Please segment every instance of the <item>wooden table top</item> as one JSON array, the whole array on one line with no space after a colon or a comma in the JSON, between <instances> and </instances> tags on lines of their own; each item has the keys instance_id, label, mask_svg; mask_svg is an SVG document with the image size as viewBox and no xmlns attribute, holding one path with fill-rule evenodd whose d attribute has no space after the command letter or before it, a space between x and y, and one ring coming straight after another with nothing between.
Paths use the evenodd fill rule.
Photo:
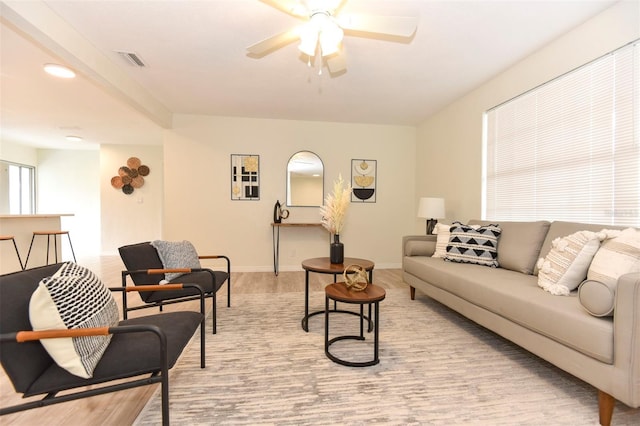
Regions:
<instances>
[{"instance_id":1,"label":"wooden table top","mask_svg":"<svg viewBox=\"0 0 640 426\"><path fill-rule=\"evenodd\" d=\"M366 304L378 302L382 300L386 297L386 293L383 288L370 283L363 291L357 291L349 290L344 282L339 282L337 283L330 284L325 287L325 292L329 299L344 303L361 304Z\"/></svg>"},{"instance_id":2,"label":"wooden table top","mask_svg":"<svg viewBox=\"0 0 640 426\"><path fill-rule=\"evenodd\" d=\"M363 267L366 272L374 269L375 263L369 260L357 258L345 257L343 263L339 264L332 264L329 257L320 257L318 258L313 258L302 261L302 267L304 270L321 273L338 274L342 274L347 267L353 265L358 265Z\"/></svg>"}]
</instances>

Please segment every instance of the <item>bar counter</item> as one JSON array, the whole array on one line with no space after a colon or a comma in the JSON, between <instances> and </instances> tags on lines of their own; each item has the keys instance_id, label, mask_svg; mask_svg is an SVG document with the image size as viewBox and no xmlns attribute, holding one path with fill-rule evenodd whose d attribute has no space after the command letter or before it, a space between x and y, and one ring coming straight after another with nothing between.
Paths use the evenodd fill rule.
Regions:
<instances>
[{"instance_id":1,"label":"bar counter","mask_svg":"<svg viewBox=\"0 0 640 426\"><path fill-rule=\"evenodd\" d=\"M33 231L57 231L61 230L61 217L66 216L73 216L73 214L39 214L17 215L0 215L0 235L12 235L14 236L23 264L26 260L27 254L33 233ZM12 272L20 270L20 266L13 245L10 241L5 241L0 244L0 274ZM28 267L30 268L46 264L46 237L36 237L29 261ZM62 242L58 241L58 260L62 259L60 251L63 244L68 244L65 236ZM52 251L50 258L52 264L55 256ZM53 240L51 243L53 250Z\"/></svg>"}]
</instances>

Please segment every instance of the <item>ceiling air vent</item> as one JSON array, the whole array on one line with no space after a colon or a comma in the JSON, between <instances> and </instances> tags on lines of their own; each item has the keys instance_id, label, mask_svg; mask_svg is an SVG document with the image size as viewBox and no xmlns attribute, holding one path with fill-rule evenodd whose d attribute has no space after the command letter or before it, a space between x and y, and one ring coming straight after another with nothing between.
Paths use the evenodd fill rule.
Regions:
<instances>
[{"instance_id":1,"label":"ceiling air vent","mask_svg":"<svg viewBox=\"0 0 640 426\"><path fill-rule=\"evenodd\" d=\"M142 67L146 67L146 65L138 54L134 52L118 51L115 52L119 54L119 55L127 61L130 65L135 66Z\"/></svg>"}]
</instances>

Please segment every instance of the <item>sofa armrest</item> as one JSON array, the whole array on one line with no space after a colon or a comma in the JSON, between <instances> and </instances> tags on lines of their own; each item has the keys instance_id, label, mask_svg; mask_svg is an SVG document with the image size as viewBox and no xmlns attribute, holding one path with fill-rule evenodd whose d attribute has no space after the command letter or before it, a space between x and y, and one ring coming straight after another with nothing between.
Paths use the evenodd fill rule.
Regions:
<instances>
[{"instance_id":1,"label":"sofa armrest","mask_svg":"<svg viewBox=\"0 0 640 426\"><path fill-rule=\"evenodd\" d=\"M410 235L406 236L403 236L402 243L402 256L432 256L435 251L436 243L436 235Z\"/></svg>"},{"instance_id":2,"label":"sofa armrest","mask_svg":"<svg viewBox=\"0 0 640 426\"><path fill-rule=\"evenodd\" d=\"M618 280L614 313L614 362L616 369L616 374L624 375L625 379L618 382L631 388L622 390L621 394L629 396L629 400L623 402L632 407L640 407L640 272L622 275Z\"/></svg>"}]
</instances>

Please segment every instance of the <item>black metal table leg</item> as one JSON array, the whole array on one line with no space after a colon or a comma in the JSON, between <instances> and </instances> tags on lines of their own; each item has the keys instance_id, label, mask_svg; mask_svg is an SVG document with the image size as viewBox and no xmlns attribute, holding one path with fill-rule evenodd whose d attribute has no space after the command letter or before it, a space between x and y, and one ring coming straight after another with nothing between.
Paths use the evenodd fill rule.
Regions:
<instances>
[{"instance_id":1,"label":"black metal table leg","mask_svg":"<svg viewBox=\"0 0 640 426\"><path fill-rule=\"evenodd\" d=\"M325 355L334 362L343 365L353 367L363 367L375 365L379 363L379 302L385 298L386 292L381 288L372 284L363 291L355 293L345 289L341 284L329 284L325 289L325 340L324 344L325 350ZM350 361L342 359L331 353L330 348L333 343L342 340L365 340L364 333L364 305L368 304L371 311L371 304L375 304L374 311L374 316L369 315L369 321L373 323L374 330L373 355L373 359L369 361ZM335 311L329 310L329 299L349 304L359 304L360 327L360 331L359 335L344 335L330 338L330 326L329 315L341 311ZM358 314L353 312L348 312L354 314Z\"/></svg>"},{"instance_id":2,"label":"black metal table leg","mask_svg":"<svg viewBox=\"0 0 640 426\"><path fill-rule=\"evenodd\" d=\"M305 272L305 314L302 320L302 327L305 332L308 332L309 304L309 272L307 269Z\"/></svg>"}]
</instances>

